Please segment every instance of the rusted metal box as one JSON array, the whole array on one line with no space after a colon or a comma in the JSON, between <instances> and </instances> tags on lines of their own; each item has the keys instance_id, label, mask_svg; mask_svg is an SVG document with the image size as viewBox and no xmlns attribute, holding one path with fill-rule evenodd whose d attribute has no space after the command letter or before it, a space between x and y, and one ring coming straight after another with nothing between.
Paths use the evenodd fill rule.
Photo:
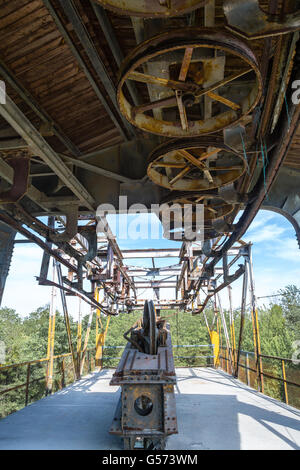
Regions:
<instances>
[{"instance_id":1,"label":"rusted metal box","mask_svg":"<svg viewBox=\"0 0 300 470\"><path fill-rule=\"evenodd\" d=\"M166 345L158 348L156 355L141 353L128 342L117 368L109 385L121 387L121 395L109 433L122 436L124 440L124 447L130 449L137 447L152 449L164 449L166 437L178 432L177 427L176 409L174 387L176 380L169 325L167 325L167 334Z\"/></svg>"}]
</instances>

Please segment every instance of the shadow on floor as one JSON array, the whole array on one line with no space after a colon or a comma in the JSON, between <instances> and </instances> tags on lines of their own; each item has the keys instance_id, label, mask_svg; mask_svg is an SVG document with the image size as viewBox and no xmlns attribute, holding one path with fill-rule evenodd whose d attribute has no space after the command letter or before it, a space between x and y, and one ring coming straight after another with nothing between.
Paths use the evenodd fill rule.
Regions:
<instances>
[{"instance_id":1,"label":"shadow on floor","mask_svg":"<svg viewBox=\"0 0 300 470\"><path fill-rule=\"evenodd\" d=\"M119 437L110 435L109 430L120 392L108 386L111 371L104 371L92 375L53 395L45 398L7 417L0 421L0 449L123 449L122 441ZM293 438L293 431L300 431L300 418L284 415L263 407L248 403L237 398L234 391L239 387L235 382L232 386L232 394L177 394L176 398L179 434L169 437L167 448L172 450L179 449L240 449L247 438L251 449L251 438L255 449L260 435L267 448L282 448L300 449L299 444ZM201 373L195 375L193 369L187 378L178 375L178 382L193 377L201 380ZM216 371L206 374L203 380L217 382ZM228 378L220 376L219 386L222 382Z\"/></svg>"}]
</instances>

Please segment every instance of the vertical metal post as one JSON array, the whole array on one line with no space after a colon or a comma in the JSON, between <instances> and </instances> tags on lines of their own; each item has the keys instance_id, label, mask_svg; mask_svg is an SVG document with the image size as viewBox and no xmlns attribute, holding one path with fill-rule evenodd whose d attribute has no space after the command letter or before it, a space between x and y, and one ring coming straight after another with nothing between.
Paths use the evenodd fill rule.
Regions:
<instances>
[{"instance_id":1,"label":"vertical metal post","mask_svg":"<svg viewBox=\"0 0 300 470\"><path fill-rule=\"evenodd\" d=\"M81 308L81 298L79 298L79 302L78 307L79 307L78 312L78 316L77 335L77 370L78 378L80 378L81 362L81 357L82 337L82 327Z\"/></svg>"},{"instance_id":2,"label":"vertical metal post","mask_svg":"<svg viewBox=\"0 0 300 470\"><path fill-rule=\"evenodd\" d=\"M219 306L219 310L223 328L225 338L226 342L226 345L228 353L228 361L230 364L232 369L232 365L231 346L228 331L223 310L221 303L220 297L219 293L217 293L217 297ZM227 368L227 373L228 371L228 366Z\"/></svg>"},{"instance_id":3,"label":"vertical metal post","mask_svg":"<svg viewBox=\"0 0 300 470\"><path fill-rule=\"evenodd\" d=\"M101 341L101 331L99 334L99 326L102 330L103 327L101 319L101 314L100 309L96 309L96 345L95 362L95 366L97 367L101 367L102 350ZM95 297L98 303L99 301L99 288L95 288Z\"/></svg>"},{"instance_id":4,"label":"vertical metal post","mask_svg":"<svg viewBox=\"0 0 300 470\"><path fill-rule=\"evenodd\" d=\"M282 376L284 383L283 381L284 386L284 390L285 402L286 404L290 403L288 401L288 394L287 387L286 378L285 363L283 358L282 361Z\"/></svg>"},{"instance_id":5,"label":"vertical metal post","mask_svg":"<svg viewBox=\"0 0 300 470\"><path fill-rule=\"evenodd\" d=\"M212 330L211 332L210 330L210 338L213 349L213 356L214 354L213 363L214 367L218 367L220 362L220 356L219 358L220 350L219 342L220 340L219 333L216 331Z\"/></svg>"},{"instance_id":6,"label":"vertical metal post","mask_svg":"<svg viewBox=\"0 0 300 470\"><path fill-rule=\"evenodd\" d=\"M231 341L233 353L233 368L237 367L236 366L236 345L235 332L234 317L232 303L232 288L229 284L228 288L229 300L229 309L230 327L230 331Z\"/></svg>"},{"instance_id":7,"label":"vertical metal post","mask_svg":"<svg viewBox=\"0 0 300 470\"><path fill-rule=\"evenodd\" d=\"M46 381L46 395L51 394L53 385L53 376L54 354L54 346L55 332L56 298L56 287L53 285L51 289L51 296L49 316L48 342L48 348L47 353L48 363ZM55 265L53 260L53 282L55 282Z\"/></svg>"},{"instance_id":8,"label":"vertical metal post","mask_svg":"<svg viewBox=\"0 0 300 470\"><path fill-rule=\"evenodd\" d=\"M75 380L79 378L79 376L77 372L76 363L76 357L73 345L71 334L71 330L69 317L68 313L67 304L64 291L63 289L60 289L61 299L63 310L65 323L67 334L68 339L69 349L71 353L73 370ZM63 285L63 281L60 263L56 260L54 260L54 261L56 268L58 278L58 282L61 286Z\"/></svg>"},{"instance_id":9,"label":"vertical metal post","mask_svg":"<svg viewBox=\"0 0 300 470\"><path fill-rule=\"evenodd\" d=\"M65 386L65 359L63 358L62 360L61 367L62 381L61 379L62 387L63 389Z\"/></svg>"},{"instance_id":10,"label":"vertical metal post","mask_svg":"<svg viewBox=\"0 0 300 470\"><path fill-rule=\"evenodd\" d=\"M97 309L97 317L96 317L98 329L97 327L96 332L96 346L95 363L95 367L99 367L102 368L103 366L103 350L108 329L111 317L109 315L106 321L106 325L104 329L104 327L101 320L101 313L99 309ZM95 292L97 302L98 300L99 302L99 290L98 288ZM101 329L101 331L99 334L98 331L99 325Z\"/></svg>"},{"instance_id":11,"label":"vertical metal post","mask_svg":"<svg viewBox=\"0 0 300 470\"><path fill-rule=\"evenodd\" d=\"M82 354L82 356L80 368L80 375L82 375L83 371L86 354L89 338L91 327L93 316L94 311L94 307L91 307L91 308L88 321L87 329L85 337L83 349Z\"/></svg>"},{"instance_id":12,"label":"vertical metal post","mask_svg":"<svg viewBox=\"0 0 300 470\"><path fill-rule=\"evenodd\" d=\"M239 367L240 353L241 349L243 333L245 316L246 303L247 295L248 275L248 271L246 268L244 273L243 280L242 295L241 310L241 319L239 337L238 348L236 356L236 360L235 377L237 377L238 379ZM245 261L245 268L246 266L246 259Z\"/></svg>"},{"instance_id":13,"label":"vertical metal post","mask_svg":"<svg viewBox=\"0 0 300 470\"><path fill-rule=\"evenodd\" d=\"M250 386L250 379L249 362L249 355L250 354L246 353L245 360L246 371L247 385Z\"/></svg>"},{"instance_id":14,"label":"vertical metal post","mask_svg":"<svg viewBox=\"0 0 300 470\"><path fill-rule=\"evenodd\" d=\"M222 337L220 329L219 320L217 317L217 331L219 338L220 349L222 354L222 363L221 368L225 369L224 368L224 365L223 352Z\"/></svg>"},{"instance_id":15,"label":"vertical metal post","mask_svg":"<svg viewBox=\"0 0 300 470\"><path fill-rule=\"evenodd\" d=\"M256 365L259 391L264 392L264 387L263 372L261 354L261 346L260 341L259 326L257 308L257 302L255 294L254 281L253 271L252 256L251 247L249 244L248 249L248 256L245 258L248 272L249 274L249 288L251 295L251 303L252 307L251 309L252 317L252 321L254 328L253 332L255 340L254 339L255 353Z\"/></svg>"},{"instance_id":16,"label":"vertical metal post","mask_svg":"<svg viewBox=\"0 0 300 470\"><path fill-rule=\"evenodd\" d=\"M25 406L29 405L28 404L29 398L29 387L31 371L31 364L28 364L27 367L27 375L26 382L25 399Z\"/></svg>"}]
</instances>

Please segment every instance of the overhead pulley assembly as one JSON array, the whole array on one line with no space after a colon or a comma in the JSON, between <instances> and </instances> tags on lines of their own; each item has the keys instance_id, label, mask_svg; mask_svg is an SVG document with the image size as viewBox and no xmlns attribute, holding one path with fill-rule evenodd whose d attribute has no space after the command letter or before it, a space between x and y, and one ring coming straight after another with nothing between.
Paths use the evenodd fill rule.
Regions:
<instances>
[{"instance_id":1,"label":"overhead pulley assembly","mask_svg":"<svg viewBox=\"0 0 300 470\"><path fill-rule=\"evenodd\" d=\"M168 137L194 137L217 132L236 124L252 111L261 97L262 83L257 61L251 49L244 43L232 35L219 29L190 27L185 29L166 32L153 37L141 43L127 56L120 69L118 88L118 104L122 113L130 123L144 131ZM125 86L128 81L137 82L143 96L147 96L150 88L155 90L156 99L150 101L145 98L145 102L136 106L131 102Z\"/></svg>"},{"instance_id":2,"label":"overhead pulley assembly","mask_svg":"<svg viewBox=\"0 0 300 470\"><path fill-rule=\"evenodd\" d=\"M243 155L236 153L225 144L221 139L202 137L195 139L175 139L164 143L157 147L152 153L149 158L149 163L147 173L149 178L156 184L173 191L203 191L221 187L233 182L243 175L247 167L247 163Z\"/></svg>"},{"instance_id":3,"label":"overhead pulley assembly","mask_svg":"<svg viewBox=\"0 0 300 470\"><path fill-rule=\"evenodd\" d=\"M94 0L104 7L118 14L148 18L169 17L181 15L189 13L205 5L209 0L124 0Z\"/></svg>"}]
</instances>

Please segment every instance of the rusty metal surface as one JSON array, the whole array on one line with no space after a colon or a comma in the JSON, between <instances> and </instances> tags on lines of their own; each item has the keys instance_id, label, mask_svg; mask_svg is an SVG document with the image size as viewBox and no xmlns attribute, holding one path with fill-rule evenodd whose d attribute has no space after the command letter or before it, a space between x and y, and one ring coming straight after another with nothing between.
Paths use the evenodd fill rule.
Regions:
<instances>
[{"instance_id":1,"label":"rusty metal surface","mask_svg":"<svg viewBox=\"0 0 300 470\"><path fill-rule=\"evenodd\" d=\"M126 383L133 383L137 384L142 383L148 383L150 379L152 383L173 383L176 381L173 357L171 343L171 337L169 332L167 339L167 343L165 347L158 347L158 351L156 355L153 355L142 353L131 347L131 345L127 344L117 368L110 383L112 385L120 385Z\"/></svg>"},{"instance_id":2,"label":"rusty metal surface","mask_svg":"<svg viewBox=\"0 0 300 470\"><path fill-rule=\"evenodd\" d=\"M226 203L221 197L216 194L199 193L187 192L172 192L161 201L162 203L175 204L177 203L181 205L190 204L194 207L198 204L204 204L204 221L215 220L222 217L225 217L231 213L234 209L234 205ZM176 217L176 214L171 214L171 218Z\"/></svg>"},{"instance_id":3,"label":"rusty metal surface","mask_svg":"<svg viewBox=\"0 0 300 470\"><path fill-rule=\"evenodd\" d=\"M167 436L178 432L177 427L176 408L174 390L176 380L170 331L169 325L162 319L157 319L156 324L160 335L152 335L158 345L157 354L147 354L139 350L134 346L133 341L128 342L124 350L118 366L110 382L112 386L121 386L121 396L117 406L110 430L110 433L123 436L125 448L134 448L136 439L142 439L144 449L163 447ZM150 318L148 308L149 301L145 301L144 312L143 329L138 321L134 326L130 336L137 338L141 335L150 335L146 328L151 329ZM151 341L151 336L147 341Z\"/></svg>"},{"instance_id":4,"label":"rusty metal surface","mask_svg":"<svg viewBox=\"0 0 300 470\"><path fill-rule=\"evenodd\" d=\"M124 0L92 0L98 3L116 13L123 15L135 16L147 18L169 17L186 14L191 12L198 8L204 7L208 0Z\"/></svg>"},{"instance_id":5,"label":"rusty metal surface","mask_svg":"<svg viewBox=\"0 0 300 470\"><path fill-rule=\"evenodd\" d=\"M253 40L277 35L287 34L300 29L300 12L296 11L293 13L286 14L282 17L276 17L276 15L269 15L261 8L259 0L225 0L223 3L224 12L228 23L228 28L234 31L247 39Z\"/></svg>"},{"instance_id":6,"label":"rusty metal surface","mask_svg":"<svg viewBox=\"0 0 300 470\"><path fill-rule=\"evenodd\" d=\"M30 168L30 156L27 151L19 150L15 150L5 154L0 156L5 157L5 162L11 166L13 170L13 182L10 188L5 190L0 191L0 203L14 203L19 201L26 193L28 189Z\"/></svg>"},{"instance_id":7,"label":"rusty metal surface","mask_svg":"<svg viewBox=\"0 0 300 470\"><path fill-rule=\"evenodd\" d=\"M186 28L160 34L139 44L125 60L121 67L118 88L118 100L121 111L132 124L147 132L170 137L177 137L196 136L213 133L235 124L254 109L260 99L262 86L260 73L257 60L249 47L238 39L221 30L210 28ZM182 120L169 117L158 119L142 112L142 108L134 108L126 98L124 94L124 86L127 79L142 83L150 83L175 91L178 98L178 90L183 91L192 98L192 103L185 107L187 118L184 126ZM173 62L179 65L185 56L179 56L190 48L194 49L194 58L187 73L189 80L185 81L176 80L172 78L172 70L170 66L168 79L143 73L137 71L138 67L145 66L149 61L154 62L158 56L160 61L163 54L173 57ZM217 103L218 109L212 117L205 119L199 114L192 118L188 110L194 110L193 104L206 93ZM219 78L215 73L211 77L212 71L224 68L219 62L220 54L233 56L239 63L239 74L231 74L231 79L224 78L224 73ZM241 87L240 79L250 72L253 76L236 104L237 96L230 91L237 86ZM220 96L212 91L216 88L227 96ZM211 51L216 51L216 59L210 57ZM165 114L170 106L169 98ZM237 85L232 82L238 79L239 81Z\"/></svg>"},{"instance_id":8,"label":"rusty metal surface","mask_svg":"<svg viewBox=\"0 0 300 470\"><path fill-rule=\"evenodd\" d=\"M246 162L243 155L236 153L222 142L220 139L203 137L195 139L175 139L162 144L155 149L149 157L149 163L147 173L150 179L156 184L173 191L205 191L223 186L233 182L242 176L246 169Z\"/></svg>"}]
</instances>

